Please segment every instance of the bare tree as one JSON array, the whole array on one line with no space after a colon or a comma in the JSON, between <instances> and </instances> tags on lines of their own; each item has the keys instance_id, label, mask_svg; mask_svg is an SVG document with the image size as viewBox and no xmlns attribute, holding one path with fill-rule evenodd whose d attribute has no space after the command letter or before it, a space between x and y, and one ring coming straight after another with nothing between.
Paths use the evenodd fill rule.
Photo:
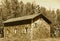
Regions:
<instances>
[{"instance_id":1,"label":"bare tree","mask_svg":"<svg viewBox=\"0 0 60 41\"><path fill-rule=\"evenodd\" d=\"M32 4L28 2L27 4L26 2L26 14L29 15L33 12L32 5Z\"/></svg>"},{"instance_id":2,"label":"bare tree","mask_svg":"<svg viewBox=\"0 0 60 41\"><path fill-rule=\"evenodd\" d=\"M45 14L43 15L47 15L46 12L47 12L45 7L40 7L40 13Z\"/></svg>"},{"instance_id":3,"label":"bare tree","mask_svg":"<svg viewBox=\"0 0 60 41\"><path fill-rule=\"evenodd\" d=\"M12 10L11 11L13 15L14 13L14 18L15 16L16 18L19 13L19 4L18 0L11 0L12 7L11 5Z\"/></svg>"},{"instance_id":4,"label":"bare tree","mask_svg":"<svg viewBox=\"0 0 60 41\"><path fill-rule=\"evenodd\" d=\"M25 5L23 2L24 1L20 1L19 5L20 9L19 7L20 11L19 9L19 15L17 16L24 16L24 15L26 11L25 8L24 4ZM24 12L24 11L25 11L25 12Z\"/></svg>"},{"instance_id":5,"label":"bare tree","mask_svg":"<svg viewBox=\"0 0 60 41\"><path fill-rule=\"evenodd\" d=\"M9 17L11 13L10 8L10 2L8 0L4 0L3 5L4 7L2 9L3 18L4 20L8 19L8 15Z\"/></svg>"},{"instance_id":6,"label":"bare tree","mask_svg":"<svg viewBox=\"0 0 60 41\"><path fill-rule=\"evenodd\" d=\"M56 11L57 16L57 20L60 24L60 10L58 8Z\"/></svg>"}]
</instances>

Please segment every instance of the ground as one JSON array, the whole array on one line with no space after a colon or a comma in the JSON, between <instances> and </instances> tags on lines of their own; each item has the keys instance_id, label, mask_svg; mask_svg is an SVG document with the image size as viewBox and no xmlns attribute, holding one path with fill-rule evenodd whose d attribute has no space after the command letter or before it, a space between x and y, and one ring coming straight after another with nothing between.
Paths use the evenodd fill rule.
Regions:
<instances>
[{"instance_id":1,"label":"ground","mask_svg":"<svg viewBox=\"0 0 60 41\"><path fill-rule=\"evenodd\" d=\"M48 38L44 39L40 39L32 40L33 41L60 41L60 38Z\"/></svg>"},{"instance_id":2,"label":"ground","mask_svg":"<svg viewBox=\"0 0 60 41\"><path fill-rule=\"evenodd\" d=\"M33 41L60 41L60 38L48 38L44 39L40 39L32 40ZM0 41L7 41L2 38L0 38ZM17 41L17 40L16 39L16 41Z\"/></svg>"}]
</instances>

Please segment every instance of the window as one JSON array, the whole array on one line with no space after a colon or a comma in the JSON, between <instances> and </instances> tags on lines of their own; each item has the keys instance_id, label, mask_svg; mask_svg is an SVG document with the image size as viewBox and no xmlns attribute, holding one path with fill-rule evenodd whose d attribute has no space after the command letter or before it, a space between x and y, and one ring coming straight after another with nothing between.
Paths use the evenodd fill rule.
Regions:
<instances>
[{"instance_id":1,"label":"window","mask_svg":"<svg viewBox=\"0 0 60 41\"><path fill-rule=\"evenodd\" d=\"M37 23L33 24L36 26L33 26L37 28L38 26L38 24Z\"/></svg>"},{"instance_id":2,"label":"window","mask_svg":"<svg viewBox=\"0 0 60 41\"><path fill-rule=\"evenodd\" d=\"M0 38L4 37L4 32L3 29L5 28L0 28Z\"/></svg>"},{"instance_id":3,"label":"window","mask_svg":"<svg viewBox=\"0 0 60 41\"><path fill-rule=\"evenodd\" d=\"M17 31L17 28L13 29L16 31L14 31L16 35Z\"/></svg>"},{"instance_id":4,"label":"window","mask_svg":"<svg viewBox=\"0 0 60 41\"><path fill-rule=\"evenodd\" d=\"M27 33L28 31L28 29L29 25L25 25L24 29L24 33Z\"/></svg>"},{"instance_id":5,"label":"window","mask_svg":"<svg viewBox=\"0 0 60 41\"><path fill-rule=\"evenodd\" d=\"M27 33L28 27L25 27L25 29L24 33Z\"/></svg>"}]
</instances>

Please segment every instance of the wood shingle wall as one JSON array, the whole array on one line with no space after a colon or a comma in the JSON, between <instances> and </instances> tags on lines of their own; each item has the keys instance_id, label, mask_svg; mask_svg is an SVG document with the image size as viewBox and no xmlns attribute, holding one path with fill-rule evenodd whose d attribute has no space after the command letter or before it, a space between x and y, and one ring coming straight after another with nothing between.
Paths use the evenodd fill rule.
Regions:
<instances>
[{"instance_id":1,"label":"wood shingle wall","mask_svg":"<svg viewBox=\"0 0 60 41\"><path fill-rule=\"evenodd\" d=\"M20 25L8 27L5 27L5 35L6 41L10 40L11 41L17 41L15 40L20 41L30 41L30 36L31 38L30 33L30 28L31 30L30 23L29 25L25 26L27 25ZM27 26L27 30L26 32L26 28Z\"/></svg>"}]
</instances>

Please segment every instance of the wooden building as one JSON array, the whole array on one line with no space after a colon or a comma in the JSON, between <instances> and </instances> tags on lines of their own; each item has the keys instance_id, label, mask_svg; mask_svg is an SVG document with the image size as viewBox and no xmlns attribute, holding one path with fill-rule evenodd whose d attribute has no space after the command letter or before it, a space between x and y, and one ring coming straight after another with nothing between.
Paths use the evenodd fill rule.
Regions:
<instances>
[{"instance_id":1,"label":"wooden building","mask_svg":"<svg viewBox=\"0 0 60 41\"><path fill-rule=\"evenodd\" d=\"M35 14L31 15L20 17L9 19L3 22L4 26L4 37L3 37L5 41L31 41L37 39L50 37L50 25L48 25L52 23L46 18L46 17L41 14Z\"/></svg>"}]
</instances>

